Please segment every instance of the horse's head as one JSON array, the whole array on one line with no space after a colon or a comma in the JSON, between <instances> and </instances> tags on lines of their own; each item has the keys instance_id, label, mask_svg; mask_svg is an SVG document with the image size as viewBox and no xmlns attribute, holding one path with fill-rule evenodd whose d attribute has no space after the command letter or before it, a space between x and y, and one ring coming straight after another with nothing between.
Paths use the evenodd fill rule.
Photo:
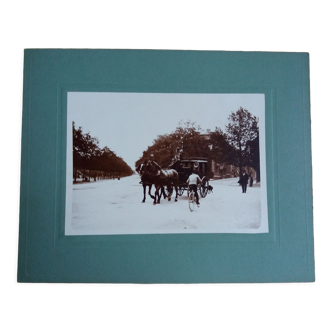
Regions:
<instances>
[{"instance_id":1,"label":"horse's head","mask_svg":"<svg viewBox=\"0 0 332 332\"><path fill-rule=\"evenodd\" d=\"M143 164L141 164L136 168L136 172L140 175L143 175L146 167L145 168L145 164L141 163Z\"/></svg>"},{"instance_id":2,"label":"horse's head","mask_svg":"<svg viewBox=\"0 0 332 332\"><path fill-rule=\"evenodd\" d=\"M151 175L154 173L154 165L150 160L146 163L145 168L145 172Z\"/></svg>"},{"instance_id":3,"label":"horse's head","mask_svg":"<svg viewBox=\"0 0 332 332\"><path fill-rule=\"evenodd\" d=\"M136 171L140 176L142 181L145 182L149 182L154 175L154 166L153 162L145 160L144 163L140 164L136 169Z\"/></svg>"},{"instance_id":4,"label":"horse's head","mask_svg":"<svg viewBox=\"0 0 332 332\"><path fill-rule=\"evenodd\" d=\"M158 176L160 173L161 168L160 167L156 162L152 161L148 161L146 165L145 169L148 174L153 177Z\"/></svg>"},{"instance_id":5,"label":"horse's head","mask_svg":"<svg viewBox=\"0 0 332 332\"><path fill-rule=\"evenodd\" d=\"M136 169L136 172L141 176L146 173L148 161L145 159L143 163L139 164Z\"/></svg>"}]
</instances>

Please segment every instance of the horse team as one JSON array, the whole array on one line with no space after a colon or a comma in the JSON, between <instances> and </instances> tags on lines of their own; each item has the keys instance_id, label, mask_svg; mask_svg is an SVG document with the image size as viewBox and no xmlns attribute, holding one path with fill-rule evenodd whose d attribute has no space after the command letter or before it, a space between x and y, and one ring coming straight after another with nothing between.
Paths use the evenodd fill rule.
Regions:
<instances>
[{"instance_id":1,"label":"horse team","mask_svg":"<svg viewBox=\"0 0 332 332\"><path fill-rule=\"evenodd\" d=\"M146 199L146 187L150 187L148 193L152 199L154 199L153 204L160 204L161 195L163 195L164 199L167 197L170 202L172 193L173 186L176 193L175 202L177 202L178 196L179 175L177 171L173 169L163 169L154 161L149 160L140 165L136 168L136 172L141 176L141 181L143 188L143 198L142 203L144 203ZM155 186L155 191L154 195L151 194L151 190L153 185ZM165 188L167 189L167 193L165 192Z\"/></svg>"}]
</instances>

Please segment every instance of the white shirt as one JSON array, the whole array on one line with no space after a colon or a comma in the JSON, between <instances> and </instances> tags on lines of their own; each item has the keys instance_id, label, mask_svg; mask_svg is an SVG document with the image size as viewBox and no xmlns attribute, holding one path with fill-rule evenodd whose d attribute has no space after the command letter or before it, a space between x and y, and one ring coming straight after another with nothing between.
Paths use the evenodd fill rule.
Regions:
<instances>
[{"instance_id":1,"label":"white shirt","mask_svg":"<svg viewBox=\"0 0 332 332\"><path fill-rule=\"evenodd\" d=\"M195 174L191 174L188 179L187 182L189 182L189 185L197 185L198 181L199 183L202 182L201 177L200 179L199 175Z\"/></svg>"}]
</instances>

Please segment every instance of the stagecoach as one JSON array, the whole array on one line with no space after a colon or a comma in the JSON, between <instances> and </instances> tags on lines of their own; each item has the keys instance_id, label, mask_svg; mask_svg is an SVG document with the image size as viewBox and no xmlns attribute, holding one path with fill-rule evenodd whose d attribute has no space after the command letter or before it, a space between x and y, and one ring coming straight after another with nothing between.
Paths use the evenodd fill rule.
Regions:
<instances>
[{"instance_id":1,"label":"stagecoach","mask_svg":"<svg viewBox=\"0 0 332 332\"><path fill-rule=\"evenodd\" d=\"M186 189L188 192L188 187L187 182L188 178L192 173L194 169L202 180L202 184L198 186L198 191L203 199L211 191L211 187L209 185L209 177L210 173L208 165L208 161L207 158L197 157L191 157L175 161L169 168L178 171L180 183L178 189L178 196L184 195L183 194ZM166 194L170 192L165 187Z\"/></svg>"}]
</instances>

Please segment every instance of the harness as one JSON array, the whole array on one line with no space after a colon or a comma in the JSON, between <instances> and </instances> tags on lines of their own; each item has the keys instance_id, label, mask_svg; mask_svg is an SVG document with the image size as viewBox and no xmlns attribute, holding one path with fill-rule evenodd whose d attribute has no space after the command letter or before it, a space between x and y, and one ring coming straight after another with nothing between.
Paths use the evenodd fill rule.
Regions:
<instances>
[{"instance_id":1,"label":"harness","mask_svg":"<svg viewBox=\"0 0 332 332\"><path fill-rule=\"evenodd\" d=\"M152 168L152 171L158 170L157 171L155 174L156 181L164 181L167 183L172 184L173 181L178 179L178 174L175 170L171 169L172 170L162 169L156 162L152 161L151 160L150 164Z\"/></svg>"}]
</instances>

